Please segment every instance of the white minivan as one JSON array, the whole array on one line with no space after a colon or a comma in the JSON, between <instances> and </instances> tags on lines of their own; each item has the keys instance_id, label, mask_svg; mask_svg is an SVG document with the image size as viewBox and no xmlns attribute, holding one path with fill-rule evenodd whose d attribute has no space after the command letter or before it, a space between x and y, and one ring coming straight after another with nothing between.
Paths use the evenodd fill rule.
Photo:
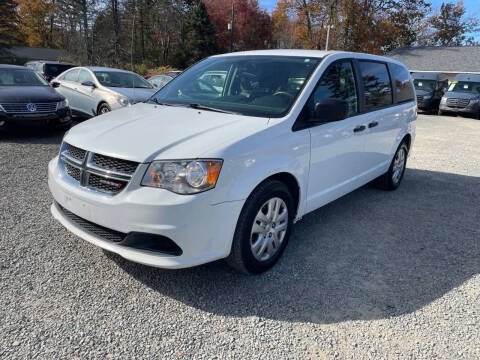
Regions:
<instances>
[{"instance_id":1,"label":"white minivan","mask_svg":"<svg viewBox=\"0 0 480 360\"><path fill-rule=\"evenodd\" d=\"M260 273L272 267L282 254L287 244L293 224L304 215L372 181L383 189L394 190L400 185L415 135L416 99L410 74L403 64L388 58L358 53L300 50L268 50L226 54L207 58L188 69L145 102L103 115L75 126L64 137L59 154L49 164L49 186L54 199L51 209L53 216L69 230L83 239L132 261L163 268L184 268L224 258L236 269L245 273ZM214 86L204 80L207 73L225 74Z\"/></svg>"}]
</instances>

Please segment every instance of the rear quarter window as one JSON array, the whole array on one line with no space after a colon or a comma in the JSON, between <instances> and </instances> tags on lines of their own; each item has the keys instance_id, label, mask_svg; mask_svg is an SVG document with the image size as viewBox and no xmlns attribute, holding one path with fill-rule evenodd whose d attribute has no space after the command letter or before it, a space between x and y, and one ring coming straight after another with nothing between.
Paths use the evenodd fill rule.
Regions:
<instances>
[{"instance_id":1,"label":"rear quarter window","mask_svg":"<svg viewBox=\"0 0 480 360\"><path fill-rule=\"evenodd\" d=\"M392 91L389 73L385 63L365 60L361 60L359 63L364 92L365 104L365 110L370 111L390 105L393 103Z\"/></svg>"},{"instance_id":2,"label":"rear quarter window","mask_svg":"<svg viewBox=\"0 0 480 360\"><path fill-rule=\"evenodd\" d=\"M405 67L395 64L391 63L389 64L392 81L394 85L394 89L397 103L402 103L406 102L413 101L415 96L415 92L410 79L410 75L408 71Z\"/></svg>"}]
</instances>

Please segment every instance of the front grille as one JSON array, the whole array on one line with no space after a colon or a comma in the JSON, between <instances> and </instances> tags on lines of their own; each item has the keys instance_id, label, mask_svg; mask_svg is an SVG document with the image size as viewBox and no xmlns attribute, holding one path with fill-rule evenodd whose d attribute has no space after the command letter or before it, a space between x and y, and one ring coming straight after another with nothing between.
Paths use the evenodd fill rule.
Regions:
<instances>
[{"instance_id":1,"label":"front grille","mask_svg":"<svg viewBox=\"0 0 480 360\"><path fill-rule=\"evenodd\" d=\"M106 240L114 242L119 242L123 241L126 236L126 234L98 225L82 218L74 214L60 205L59 203L56 203L58 206L69 219L74 222L85 230L90 232Z\"/></svg>"},{"instance_id":2,"label":"front grille","mask_svg":"<svg viewBox=\"0 0 480 360\"><path fill-rule=\"evenodd\" d=\"M118 159L103 155L95 154L93 158L93 162L98 166L105 169L110 170L122 172L128 174L133 174L138 166L138 163L126 160Z\"/></svg>"},{"instance_id":3,"label":"front grille","mask_svg":"<svg viewBox=\"0 0 480 360\"><path fill-rule=\"evenodd\" d=\"M49 103L4 103L0 104L2 106L6 113L16 114L27 113L33 113L31 114L40 113L49 113L56 112L57 108L57 102L51 102Z\"/></svg>"},{"instance_id":4,"label":"front grille","mask_svg":"<svg viewBox=\"0 0 480 360\"><path fill-rule=\"evenodd\" d=\"M107 156L90 152L67 143L63 143L61 151L61 159L64 165L64 170L67 176L78 182L80 186L95 190L96 191L110 195L115 195L125 188L131 179L139 163Z\"/></svg>"},{"instance_id":5,"label":"front grille","mask_svg":"<svg viewBox=\"0 0 480 360\"><path fill-rule=\"evenodd\" d=\"M128 182L126 181L110 180L98 175L94 174L90 174L88 178L88 186L97 190L107 193L111 193L113 194L118 192L125 187Z\"/></svg>"},{"instance_id":6,"label":"front grille","mask_svg":"<svg viewBox=\"0 0 480 360\"><path fill-rule=\"evenodd\" d=\"M78 181L80 181L81 176L80 173L80 169L69 164L70 163L65 163L65 168L68 175L72 178Z\"/></svg>"},{"instance_id":7,"label":"front grille","mask_svg":"<svg viewBox=\"0 0 480 360\"><path fill-rule=\"evenodd\" d=\"M71 156L78 160L83 161L85 157L86 152L87 151L74 146L67 143L66 145L66 149Z\"/></svg>"},{"instance_id":8,"label":"front grille","mask_svg":"<svg viewBox=\"0 0 480 360\"><path fill-rule=\"evenodd\" d=\"M450 107L464 108L469 105L470 101L469 99L464 99L448 98L447 101L447 105Z\"/></svg>"},{"instance_id":9,"label":"front grille","mask_svg":"<svg viewBox=\"0 0 480 360\"><path fill-rule=\"evenodd\" d=\"M423 102L424 98L424 96L422 95L417 95L417 102L419 103Z\"/></svg>"}]
</instances>

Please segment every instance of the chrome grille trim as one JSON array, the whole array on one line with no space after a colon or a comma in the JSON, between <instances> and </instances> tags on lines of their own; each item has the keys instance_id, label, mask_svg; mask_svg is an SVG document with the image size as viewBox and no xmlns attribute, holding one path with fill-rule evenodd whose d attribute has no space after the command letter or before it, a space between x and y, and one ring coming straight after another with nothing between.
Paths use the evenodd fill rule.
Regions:
<instances>
[{"instance_id":1,"label":"chrome grille trim","mask_svg":"<svg viewBox=\"0 0 480 360\"><path fill-rule=\"evenodd\" d=\"M469 105L470 101L469 99L448 98L447 98L447 105L450 107L464 108Z\"/></svg>"},{"instance_id":2,"label":"chrome grille trim","mask_svg":"<svg viewBox=\"0 0 480 360\"><path fill-rule=\"evenodd\" d=\"M1 103L0 105L2 106L6 113L13 114L29 114L48 113L57 112L57 102L49 102L47 103ZM37 109L34 111L29 111L27 105L34 104Z\"/></svg>"},{"instance_id":3,"label":"chrome grille trim","mask_svg":"<svg viewBox=\"0 0 480 360\"><path fill-rule=\"evenodd\" d=\"M114 195L118 193L126 187L131 179L139 164L134 162L120 159L108 158L119 164L125 163L130 167L134 168L133 172L129 173L113 170L99 166L94 161L95 153L81 149L64 142L61 147L60 156L60 161L63 163L61 167L66 175L72 179L81 186L100 193L110 195ZM83 157L79 156L83 153Z\"/></svg>"},{"instance_id":4,"label":"chrome grille trim","mask_svg":"<svg viewBox=\"0 0 480 360\"><path fill-rule=\"evenodd\" d=\"M417 102L423 102L424 98L424 96L422 95L417 95Z\"/></svg>"}]
</instances>

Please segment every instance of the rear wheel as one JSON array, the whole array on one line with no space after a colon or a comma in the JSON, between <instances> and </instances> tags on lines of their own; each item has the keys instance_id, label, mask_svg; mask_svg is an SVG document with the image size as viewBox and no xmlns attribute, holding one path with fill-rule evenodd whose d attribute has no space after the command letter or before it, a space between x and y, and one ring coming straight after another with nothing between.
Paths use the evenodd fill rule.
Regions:
<instances>
[{"instance_id":1,"label":"rear wheel","mask_svg":"<svg viewBox=\"0 0 480 360\"><path fill-rule=\"evenodd\" d=\"M234 236L231 253L227 259L227 263L238 271L247 274L258 274L270 269L280 258L288 242L293 222L294 206L293 198L285 184L277 180L267 180L256 188L248 198L243 208L238 221Z\"/></svg>"},{"instance_id":2,"label":"rear wheel","mask_svg":"<svg viewBox=\"0 0 480 360\"><path fill-rule=\"evenodd\" d=\"M97 112L97 116L98 115L104 114L111 111L110 107L106 103L102 103L99 107Z\"/></svg>"},{"instance_id":3,"label":"rear wheel","mask_svg":"<svg viewBox=\"0 0 480 360\"><path fill-rule=\"evenodd\" d=\"M384 174L375 180L375 185L379 188L386 190L394 190L398 188L403 178L406 166L407 159L408 153L408 147L405 141L403 141L398 148L392 161L388 171Z\"/></svg>"}]
</instances>

